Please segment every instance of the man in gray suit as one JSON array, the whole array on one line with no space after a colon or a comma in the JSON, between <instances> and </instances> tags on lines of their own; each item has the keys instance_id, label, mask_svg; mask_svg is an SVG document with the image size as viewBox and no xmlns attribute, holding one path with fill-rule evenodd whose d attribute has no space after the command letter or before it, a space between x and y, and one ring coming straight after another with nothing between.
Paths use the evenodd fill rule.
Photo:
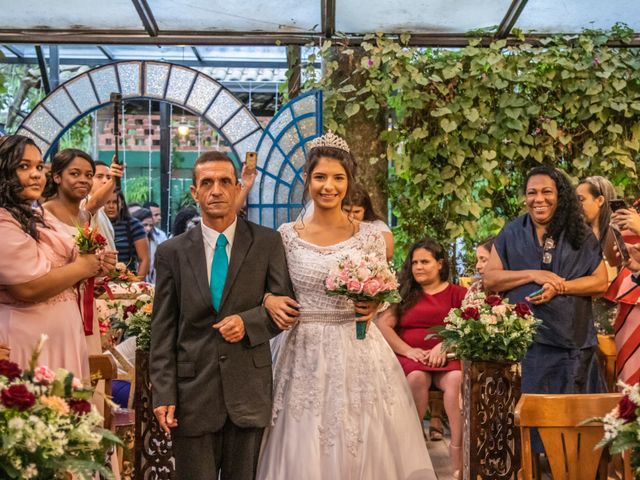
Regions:
<instances>
[{"instance_id":1,"label":"man in gray suit","mask_svg":"<svg viewBox=\"0 0 640 480\"><path fill-rule=\"evenodd\" d=\"M172 436L178 480L217 480L219 473L222 480L254 480L263 429L270 422L272 402L272 373L269 340L288 325L275 325L262 304L265 293L293 296L281 238L277 232L240 219L235 214L235 202L240 190L233 162L221 152L207 152L197 159L193 172L192 196L201 207L202 225L161 244L156 253L157 279L151 329L150 371L154 412L162 428Z\"/></svg>"}]
</instances>

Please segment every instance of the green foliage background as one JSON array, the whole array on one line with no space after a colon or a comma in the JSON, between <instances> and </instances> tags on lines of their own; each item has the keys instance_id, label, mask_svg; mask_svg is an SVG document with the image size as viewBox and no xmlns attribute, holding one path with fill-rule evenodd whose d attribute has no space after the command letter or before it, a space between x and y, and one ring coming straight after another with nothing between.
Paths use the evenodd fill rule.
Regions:
<instances>
[{"instance_id":1,"label":"green foliage background","mask_svg":"<svg viewBox=\"0 0 640 480\"><path fill-rule=\"evenodd\" d=\"M407 46L408 34L396 40L377 35L367 36L362 46L364 54L357 72L365 77L364 85L352 86L350 77L337 85L329 79L338 66L336 55L353 55L355 50L347 45L323 44L318 54L324 61L323 75L318 79L308 67L305 88L322 88L325 93L325 128L340 131L343 120L364 109L373 116L383 110L394 125L379 136L388 147L386 157L369 161L390 160L389 197L399 224L394 232L399 249L426 234L451 245L461 236L469 245L496 231L521 212L523 176L529 168L541 163L552 164L565 170L575 181L589 175L605 175L615 184L622 195L637 195L637 168L640 146L640 52L634 48L611 48L606 45L609 40L628 41L632 32L623 25L615 25L610 32L589 31L580 35L549 37L533 47L518 31L519 41L510 46L502 39L481 48L479 38L471 38L468 47L459 50L411 48Z\"/></svg>"}]
</instances>

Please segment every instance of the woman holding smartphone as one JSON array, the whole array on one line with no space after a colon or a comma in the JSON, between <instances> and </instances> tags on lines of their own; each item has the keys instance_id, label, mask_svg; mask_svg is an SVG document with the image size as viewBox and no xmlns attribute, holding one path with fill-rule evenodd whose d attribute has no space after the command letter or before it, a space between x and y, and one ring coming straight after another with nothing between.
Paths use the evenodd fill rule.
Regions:
<instances>
[{"instance_id":1,"label":"woman holding smartphone","mask_svg":"<svg viewBox=\"0 0 640 480\"><path fill-rule=\"evenodd\" d=\"M591 393L605 391L596 353L597 340L592 315L591 296L603 294L607 287L607 275L598 241L584 222L576 194L567 177L558 170L547 166L539 166L529 171L524 184L526 213L506 225L495 240L489 261L485 269L484 282L487 289L503 293L511 303L527 301L531 304L534 315L542 321L533 343L522 361L522 393ZM537 438L533 449L539 453L543 451L541 442Z\"/></svg>"}]
</instances>

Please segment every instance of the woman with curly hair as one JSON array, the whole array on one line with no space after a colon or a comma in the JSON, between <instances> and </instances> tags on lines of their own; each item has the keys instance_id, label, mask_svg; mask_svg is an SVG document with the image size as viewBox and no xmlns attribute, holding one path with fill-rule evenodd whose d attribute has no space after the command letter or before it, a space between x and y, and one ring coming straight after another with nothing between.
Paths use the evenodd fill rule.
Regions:
<instances>
[{"instance_id":1,"label":"woman with curly hair","mask_svg":"<svg viewBox=\"0 0 640 480\"><path fill-rule=\"evenodd\" d=\"M592 313L591 296L603 294L607 287L607 274L599 243L585 222L575 190L562 172L549 166L538 166L528 172L524 185L526 213L506 225L495 240L489 261L485 268L484 281L486 289L503 293L511 303L527 301L531 304L534 315L542 321L532 345L522 361L522 393L593 393L605 391L596 356L597 342ZM536 451L542 451L541 443L537 442Z\"/></svg>"},{"instance_id":2,"label":"woman with curly hair","mask_svg":"<svg viewBox=\"0 0 640 480\"><path fill-rule=\"evenodd\" d=\"M32 350L44 332L49 338L39 358L39 362L52 368L65 368L81 378L89 378L88 356L80 311L78 307L76 284L103 271L103 262L98 254L77 255L73 238L66 232L56 229L54 216L36 204L46 186L41 152L31 139L16 134L0 138L0 248L3 253L0 257L0 343L10 347L10 359L24 368L28 367Z\"/></svg>"}]
</instances>

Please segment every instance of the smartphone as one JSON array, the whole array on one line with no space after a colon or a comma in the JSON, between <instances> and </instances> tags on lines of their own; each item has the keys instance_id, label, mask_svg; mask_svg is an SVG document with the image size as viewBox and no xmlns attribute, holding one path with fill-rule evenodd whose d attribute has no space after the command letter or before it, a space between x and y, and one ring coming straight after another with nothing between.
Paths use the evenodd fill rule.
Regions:
<instances>
[{"instance_id":1,"label":"smartphone","mask_svg":"<svg viewBox=\"0 0 640 480\"><path fill-rule=\"evenodd\" d=\"M537 296L543 293L544 291L544 287L541 288L535 291L528 295L527 294L527 298L532 298Z\"/></svg>"},{"instance_id":2,"label":"smartphone","mask_svg":"<svg viewBox=\"0 0 640 480\"><path fill-rule=\"evenodd\" d=\"M614 241L618 251L622 260L622 265L626 265L630 260L630 256L622 235L619 229L613 225L611 225L610 230L612 232Z\"/></svg>"},{"instance_id":3,"label":"smartphone","mask_svg":"<svg viewBox=\"0 0 640 480\"><path fill-rule=\"evenodd\" d=\"M621 209L625 209L628 208L624 200L622 199L613 199L609 201L609 205L612 212L614 212Z\"/></svg>"},{"instance_id":4,"label":"smartphone","mask_svg":"<svg viewBox=\"0 0 640 480\"><path fill-rule=\"evenodd\" d=\"M248 151L246 154L245 159L245 163L246 169L248 173L252 173L256 171L257 163L257 153L252 151Z\"/></svg>"}]
</instances>

